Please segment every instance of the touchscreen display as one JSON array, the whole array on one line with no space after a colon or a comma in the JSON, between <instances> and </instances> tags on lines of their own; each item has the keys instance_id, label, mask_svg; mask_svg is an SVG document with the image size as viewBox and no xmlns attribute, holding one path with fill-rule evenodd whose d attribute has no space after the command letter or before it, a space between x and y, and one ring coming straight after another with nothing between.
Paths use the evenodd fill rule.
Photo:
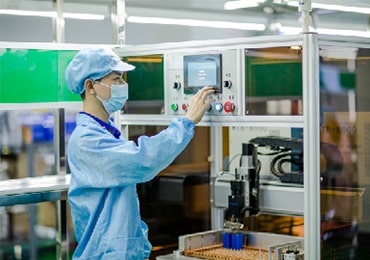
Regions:
<instances>
[{"instance_id":1,"label":"touchscreen display","mask_svg":"<svg viewBox=\"0 0 370 260\"><path fill-rule=\"evenodd\" d=\"M194 55L184 56L184 94L194 94L200 89L205 86L211 86L215 88L217 94L222 92L221 81L221 54L207 54L205 55Z\"/></svg>"}]
</instances>

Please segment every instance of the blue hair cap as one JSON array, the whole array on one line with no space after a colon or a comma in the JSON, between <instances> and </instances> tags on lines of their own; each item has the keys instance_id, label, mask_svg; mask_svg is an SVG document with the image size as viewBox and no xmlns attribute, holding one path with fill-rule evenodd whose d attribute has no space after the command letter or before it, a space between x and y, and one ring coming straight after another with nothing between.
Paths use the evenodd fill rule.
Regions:
<instances>
[{"instance_id":1,"label":"blue hair cap","mask_svg":"<svg viewBox=\"0 0 370 260\"><path fill-rule=\"evenodd\" d=\"M72 60L67 67L65 71L65 77L67 86L73 93L77 94L81 94L85 91L84 87L84 83L86 79L98 80L102 78L110 73L114 71L119 72L124 72L134 70L135 66L122 61L115 52L111 49L102 47L96 48L85 48L80 50L75 56Z\"/></svg>"}]
</instances>

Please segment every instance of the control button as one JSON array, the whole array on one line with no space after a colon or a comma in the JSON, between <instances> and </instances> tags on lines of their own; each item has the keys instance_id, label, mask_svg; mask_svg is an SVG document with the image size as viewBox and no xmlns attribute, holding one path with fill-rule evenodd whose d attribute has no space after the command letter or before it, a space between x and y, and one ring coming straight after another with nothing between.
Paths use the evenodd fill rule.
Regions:
<instances>
[{"instance_id":1,"label":"control button","mask_svg":"<svg viewBox=\"0 0 370 260\"><path fill-rule=\"evenodd\" d=\"M233 83L229 80L225 80L224 83L224 87L227 88L231 88L232 84Z\"/></svg>"},{"instance_id":2,"label":"control button","mask_svg":"<svg viewBox=\"0 0 370 260\"><path fill-rule=\"evenodd\" d=\"M182 104L182 110L185 110L183 111L187 110L187 106L188 108L187 104Z\"/></svg>"},{"instance_id":3,"label":"control button","mask_svg":"<svg viewBox=\"0 0 370 260\"><path fill-rule=\"evenodd\" d=\"M208 112L212 110L212 105L210 103L207 108L207 110Z\"/></svg>"},{"instance_id":4,"label":"control button","mask_svg":"<svg viewBox=\"0 0 370 260\"><path fill-rule=\"evenodd\" d=\"M232 102L228 101L224 103L224 111L228 113L232 112L233 110L234 112L235 106Z\"/></svg>"},{"instance_id":5,"label":"control button","mask_svg":"<svg viewBox=\"0 0 370 260\"><path fill-rule=\"evenodd\" d=\"M172 105L171 103L171 108L173 111L177 111L178 109L178 105L174 103Z\"/></svg>"},{"instance_id":6,"label":"control button","mask_svg":"<svg viewBox=\"0 0 370 260\"><path fill-rule=\"evenodd\" d=\"M216 103L214 106L215 111L220 112L223 110L223 105L220 103Z\"/></svg>"},{"instance_id":7,"label":"control button","mask_svg":"<svg viewBox=\"0 0 370 260\"><path fill-rule=\"evenodd\" d=\"M178 82L174 82L173 85L173 89L177 89L177 90L181 88L181 83L177 81Z\"/></svg>"}]
</instances>

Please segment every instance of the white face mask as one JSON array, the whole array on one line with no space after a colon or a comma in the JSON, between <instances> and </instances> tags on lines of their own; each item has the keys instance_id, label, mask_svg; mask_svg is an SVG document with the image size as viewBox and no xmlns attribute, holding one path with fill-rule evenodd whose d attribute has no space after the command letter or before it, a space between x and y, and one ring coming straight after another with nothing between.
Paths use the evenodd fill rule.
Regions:
<instances>
[{"instance_id":1,"label":"white face mask","mask_svg":"<svg viewBox=\"0 0 370 260\"><path fill-rule=\"evenodd\" d=\"M97 95L95 95L102 103L104 107L108 114L111 114L122 109L126 102L128 98L128 85L127 83L123 84L119 84L113 85L110 86L101 82L96 82L98 83L103 85L103 86L111 88L111 96L108 100L104 100Z\"/></svg>"}]
</instances>

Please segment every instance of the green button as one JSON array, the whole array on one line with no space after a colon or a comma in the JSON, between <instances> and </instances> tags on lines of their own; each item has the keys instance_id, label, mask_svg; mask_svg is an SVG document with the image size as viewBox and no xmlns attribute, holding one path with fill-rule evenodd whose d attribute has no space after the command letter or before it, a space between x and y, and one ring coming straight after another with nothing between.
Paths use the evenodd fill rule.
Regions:
<instances>
[{"instance_id":1,"label":"green button","mask_svg":"<svg viewBox=\"0 0 370 260\"><path fill-rule=\"evenodd\" d=\"M177 111L178 109L178 105L174 103L172 105L171 103L171 108L173 111Z\"/></svg>"}]
</instances>

